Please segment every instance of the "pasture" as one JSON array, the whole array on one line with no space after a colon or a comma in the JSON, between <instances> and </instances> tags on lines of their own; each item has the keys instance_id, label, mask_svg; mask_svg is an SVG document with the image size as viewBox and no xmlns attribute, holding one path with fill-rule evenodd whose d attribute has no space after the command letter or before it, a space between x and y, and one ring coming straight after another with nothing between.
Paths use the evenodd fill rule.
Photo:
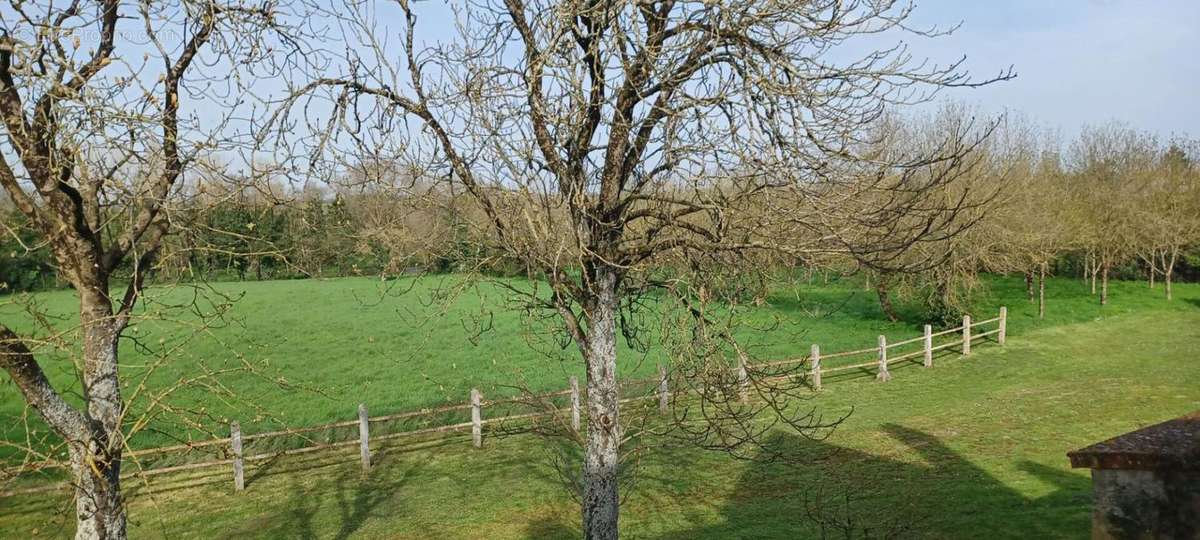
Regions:
<instances>
[{"instance_id":1,"label":"pasture","mask_svg":"<svg viewBox=\"0 0 1200 540\"><path fill-rule=\"evenodd\" d=\"M384 283L368 278L215 283L208 287L182 287L150 294L141 311L151 320L133 323L122 346L123 373L134 387L144 379L147 388L136 395L127 388L132 418L158 390L203 371L237 370L208 382L175 389L168 401L178 407L205 411L202 423L219 432L228 420L239 420L247 432L352 419L357 403L367 403L375 415L467 400L470 388L479 387L488 398L512 395L518 385L537 391L564 389L569 375L583 376L576 349L555 346L541 327L525 325L520 315L506 308L506 290L484 282L440 301L459 281L453 277L433 276L414 283ZM756 360L775 360L804 356L813 342L829 352L872 347L880 333L893 339L918 336L923 322L912 303L900 302L901 322L888 322L879 311L874 294L852 281L830 283L799 284L793 289L775 291L767 305L745 309L739 336ZM1179 298L1169 303L1140 283L1113 283L1112 305L1101 308L1078 279L1051 279L1046 320L1036 320L1036 306L1024 299L1020 278L996 278L976 301L975 320L993 316L1000 305L1010 306L1010 333L1018 337L1030 330L1138 312L1173 313L1195 309L1196 287L1179 286ZM20 333L33 327L21 304L34 301L61 332L74 324L75 299L71 290L8 298L0 308L0 317ZM650 376L665 356L649 336L650 349L643 354L621 342L621 377ZM36 351L51 380L72 395L79 391L73 365L62 351ZM136 448L166 443L188 434L189 428L167 416L133 443ZM24 406L14 391L0 396L0 416L21 416ZM228 301L224 316L202 329L194 310L209 313ZM215 384L238 399L216 399Z\"/></svg>"},{"instance_id":2,"label":"pasture","mask_svg":"<svg viewBox=\"0 0 1200 540\"><path fill-rule=\"evenodd\" d=\"M649 454L638 469L636 489L621 511L627 536L665 538L794 537L798 531L819 533L817 522L850 519L863 527L906 529L924 536L955 537L987 527L998 536L1087 536L1090 486L1086 472L1068 470L1064 452L1123 431L1199 408L1200 286L1182 285L1171 303L1141 283L1113 283L1110 306L1100 307L1077 278L1050 281L1048 318L1039 322L1018 278L995 278L977 304L981 317L1009 305L1009 345L980 347L969 357L942 361L934 370L904 369L887 385L864 379L826 387L809 405L828 415L854 412L830 438L816 442L780 431L771 442L794 459L784 463L737 459L687 448L669 448ZM583 375L571 349L544 354L531 350L520 318L503 309L503 289L484 285L457 296L444 315L430 317L429 297L445 282L427 279L403 295L381 295L374 279L222 283L214 288L237 297L222 326L193 337L186 352L149 375L147 387L161 387L188 370L187 361L216 367L243 354L260 372L223 382L246 403L222 403L203 388L181 388L175 402L207 407L214 421L237 417L250 432L278 424L296 426L351 418L358 402L370 404L373 415L463 400L471 386L501 396L517 381L536 390L562 389L569 375ZM248 491L233 495L226 469L131 483L131 533L136 537L478 537L579 536L576 510L551 467L552 448L532 435L493 439L480 451L455 436L423 445L385 448L369 479L360 479L353 453L335 452L279 460L250 475ZM912 305L903 306L904 322L888 323L861 284L844 282L779 291L749 316L769 329L743 334L758 359L800 357L814 341L828 351L870 346L878 333L912 337L921 328ZM0 530L7 536L60 536L73 526L64 494L0 498ZM178 324L142 323L136 332L147 343L184 339ZM625 375L651 374L662 353L653 348L643 357L624 349ZM72 298L68 291L36 295L47 313L70 315ZM24 410L7 380L0 411L11 419ZM155 355L124 344L126 370L136 370ZM70 366L45 362L59 384L73 379ZM170 439L175 424L163 424L160 434L146 434L140 445ZM188 291L176 290L162 295L161 305ZM16 321L11 303L2 316ZM484 331L463 320L482 320Z\"/></svg>"}]
</instances>

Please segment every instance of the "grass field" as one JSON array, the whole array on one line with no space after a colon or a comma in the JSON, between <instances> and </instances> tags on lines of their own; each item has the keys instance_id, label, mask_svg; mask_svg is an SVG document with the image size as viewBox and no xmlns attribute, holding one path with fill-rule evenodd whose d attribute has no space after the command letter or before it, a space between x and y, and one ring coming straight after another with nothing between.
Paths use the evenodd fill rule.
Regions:
<instances>
[{"instance_id":1,"label":"grass field","mask_svg":"<svg viewBox=\"0 0 1200 540\"><path fill-rule=\"evenodd\" d=\"M818 443L780 430L770 443L797 459L789 464L740 459L686 448L663 448L644 459L633 494L622 507L622 526L628 538L789 538L818 536L815 518L849 517L862 527L902 528L919 537L1088 537L1091 484L1086 471L1069 470L1064 452L1137 427L1200 408L1200 288L1185 285L1171 304L1134 282L1115 285L1111 305L1099 309L1077 281L1057 280L1051 286L1050 318L1034 320L1017 281L1000 279L980 305L1009 304L1012 313L1009 345L979 347L970 357L942 360L933 370L907 369L885 385L866 379L828 386L809 404L830 415L855 411L831 437ZM281 460L250 472L248 490L234 496L226 470L159 479L132 489L131 534L147 538L473 538L578 537L577 510L558 482L546 443L530 435L488 440L482 451L470 448L469 439L451 436L425 445L381 448L370 478L360 478L354 450ZM398 408L455 395L421 388L437 384L456 389L509 377L497 355L512 355L530 378L555 387L571 367L555 365L543 379L534 379L536 357L522 354L520 341L500 329L516 320L499 318L491 346L432 347L438 336L462 338L462 328L444 321L432 326L425 348L399 359L388 350L404 342L405 329L391 325L394 307L362 307L325 297L320 311L336 316L322 324L297 309L278 310L279 319L246 322L245 331L298 377L338 377L328 388L356 389L350 395L309 399L307 409L289 418L315 420L341 416L359 399L381 399ZM868 295L840 286L787 303L778 297L768 311L794 316L777 341L796 339L789 350L781 345L770 354L795 354L813 340L856 346L881 331L914 334L914 323L891 325L881 322ZM68 496L0 498L0 537L64 536L71 528ZM366 281L238 284L249 291L239 310L267 309L259 294L306 304L311 296L371 287ZM844 308L818 319L799 315L833 299ZM263 396L285 407L300 394ZM433 372L426 382L389 373ZM847 505L830 502L847 493L854 495ZM355 351L333 360L338 346Z\"/></svg>"},{"instance_id":2,"label":"grass field","mask_svg":"<svg viewBox=\"0 0 1200 540\"><path fill-rule=\"evenodd\" d=\"M934 370L902 369L888 385L860 380L830 385L808 404L828 415L854 412L832 437L817 443L780 430L771 443L797 460L789 464L733 458L692 449L661 449L643 460L634 494L623 505L623 525L627 538L793 538L818 534L815 518L850 517L864 527L909 529L913 535L958 539L985 530L996 536L1086 536L1091 493L1087 473L1068 469L1065 451L1200 407L1200 286L1178 286L1176 301L1167 302L1140 283L1115 283L1110 306L1099 307L1078 279L1051 281L1048 319L1037 321L1019 280L998 277L978 303L977 318L990 317L1001 304L1010 306L1009 345L978 347L970 358L942 360ZM556 478L546 443L529 435L489 439L484 450L469 449L469 440L455 437L381 449L371 477L362 481L352 450L286 459L252 469L245 493L232 494L227 469L163 478L132 487L131 532L137 538L525 538L578 536L577 510ZM474 384L495 395L518 376L535 388L558 389L577 368L568 350L559 361L529 351L517 316L496 310L489 330L474 345L460 322L464 313L480 313L480 294L499 296L498 288L462 295L445 318L426 318L421 300L435 285L427 281L408 294L379 299L377 282L365 280L220 283L225 293L246 295L235 306L228 326L199 337L174 361L216 365L236 351L268 362L270 369L321 391L287 389L267 377L232 380L277 420L292 425L351 418L356 402L370 402L373 414L462 399ZM780 322L771 331L744 336L763 360L803 354L811 341L830 351L868 346L881 331L893 336L917 335L920 323L912 310L902 324L883 321L871 294L849 283L782 291L751 317ZM0 498L0 537L64 536L71 527L68 496ZM70 292L37 295L48 313L71 313ZM0 402L5 416L23 412L9 382ZM651 351L646 361L630 360L627 375L651 371L658 353ZM69 367L49 364L57 383L72 379ZM151 375L151 384L165 384L180 371L163 370ZM205 404L204 390L192 389L178 399ZM153 336L165 327L145 323L138 331ZM126 346L126 364L137 366L138 351ZM845 506L829 502L847 492L854 497ZM11 304L1 317L16 321Z\"/></svg>"},{"instance_id":3,"label":"grass field","mask_svg":"<svg viewBox=\"0 0 1200 540\"><path fill-rule=\"evenodd\" d=\"M366 403L374 415L466 400L471 387L479 387L488 398L512 394L516 382L537 390L561 390L570 375L583 375L575 350L543 345L538 351L529 346L527 338L534 334L516 313L505 309L505 291L485 283L456 296L442 315L429 301L435 292L453 284L452 278L426 278L403 294L384 294L378 280L356 279L223 283L212 285L218 293L237 298L218 327L195 334L196 317L170 305L191 303L196 290L179 289L153 294L144 311L168 313L173 320L135 323L122 345L123 372L134 388L162 350L183 344L147 377L147 388L161 389L199 371L198 365L214 370L240 366L244 359L258 374L235 373L219 381L242 401L220 400L210 386L185 387L174 393L169 403L195 411L204 408L204 426L220 434L229 420L239 420L249 433L285 426L310 425L353 418L358 403ZM757 359L768 360L802 356L815 341L827 352L870 347L881 332L895 340L917 335L923 322L913 308L900 302L904 322L890 323L881 316L873 294L852 283L804 285L774 294L768 305L751 311L741 336ZM1180 285L1177 300L1168 303L1139 283L1114 283L1111 304L1101 309L1079 280L1057 279L1050 282L1049 316L1043 322L1034 318L1034 307L1023 298L1023 282L1014 278L997 278L976 304L975 320L993 317L999 305L1010 305L1010 333L1017 336L1033 330L1134 313L1158 313L1164 316L1194 311L1200 289ZM62 328L70 328L76 306L71 290L10 298L0 308L0 320L20 330L30 328L30 318L21 309L20 301L34 300ZM72 395L79 392L73 366L62 354L41 350L40 358L52 381ZM187 429L165 415L132 442L135 447L162 445L186 434ZM621 359L622 377L650 375L663 354L654 347L644 356L623 347ZM0 396L0 418L18 418L25 408L10 385ZM134 414L145 408L152 393L141 392L129 405ZM21 423L8 421L5 438L23 436Z\"/></svg>"}]
</instances>

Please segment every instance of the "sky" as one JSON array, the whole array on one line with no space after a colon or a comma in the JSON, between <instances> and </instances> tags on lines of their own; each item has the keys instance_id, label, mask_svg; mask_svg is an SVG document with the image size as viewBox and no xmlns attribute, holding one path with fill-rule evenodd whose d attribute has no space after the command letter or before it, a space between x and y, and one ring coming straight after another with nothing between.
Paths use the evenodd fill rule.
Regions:
<instances>
[{"instance_id":1,"label":"sky","mask_svg":"<svg viewBox=\"0 0 1200 540\"><path fill-rule=\"evenodd\" d=\"M914 54L943 64L966 56L965 66L977 79L993 76L1012 65L1017 78L976 89L958 89L944 93L942 97L978 106L984 112L998 114L1006 111L1024 115L1032 122L1071 138L1085 125L1097 125L1115 121L1168 138L1174 135L1200 136L1200 0L913 0L915 8L910 20L916 28L961 26L949 36L928 39L911 36L879 36L880 47L904 39ZM419 4L420 26L418 36L447 36L454 32L444 3L434 0Z\"/></svg>"},{"instance_id":2,"label":"sky","mask_svg":"<svg viewBox=\"0 0 1200 540\"><path fill-rule=\"evenodd\" d=\"M1072 139L1084 125L1115 121L1168 138L1174 135L1200 136L1200 0L911 0L916 4L910 23L921 28L936 25L944 28L962 23L952 35L930 39L907 35L885 35L872 38L882 42L861 44L871 48L891 46L903 38L914 55L944 64L966 56L965 67L979 78L991 77L1011 66L1018 77L977 89L953 89L942 96L977 106L986 113L996 114L1007 111L1027 117L1031 121ZM446 39L454 34L451 13L444 0L425 0L415 4L420 15L417 38ZM20 30L20 24L0 5L0 29ZM279 81L259 80L255 89L269 95L283 88ZM207 104L201 100L184 106L200 116L208 116ZM134 34L140 30L139 20L129 19L123 29ZM121 49L130 58L141 57L135 49ZM388 1L376 0L379 10L387 11ZM400 18L384 13L379 15L389 23ZM343 0L326 0L334 7Z\"/></svg>"},{"instance_id":3,"label":"sky","mask_svg":"<svg viewBox=\"0 0 1200 540\"><path fill-rule=\"evenodd\" d=\"M969 71L983 78L1012 64L1018 78L974 90L962 89L946 94L954 99L977 105L988 112L1018 111L1038 123L1071 137L1084 125L1116 121L1166 137L1185 134L1200 135L1200 0L917 0L913 23L949 25L962 21L962 27L949 37L912 42L915 52L945 62L965 53Z\"/></svg>"}]
</instances>

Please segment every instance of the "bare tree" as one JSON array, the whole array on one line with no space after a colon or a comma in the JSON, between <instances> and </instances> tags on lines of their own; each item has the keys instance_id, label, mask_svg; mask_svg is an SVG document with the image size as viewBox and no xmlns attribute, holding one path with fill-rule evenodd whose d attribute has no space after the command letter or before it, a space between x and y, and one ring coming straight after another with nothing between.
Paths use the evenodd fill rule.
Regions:
<instances>
[{"instance_id":1,"label":"bare tree","mask_svg":"<svg viewBox=\"0 0 1200 540\"><path fill-rule=\"evenodd\" d=\"M1133 257L1136 252L1138 228L1136 206L1138 190L1152 168L1157 155L1157 145L1152 137L1118 124L1109 124L1104 126L1086 128L1072 147L1073 173L1069 178L1071 191L1080 205L1078 214L1081 224L1077 227L1079 244L1086 249L1092 281L1092 289L1095 294L1097 275L1100 279L1100 305L1108 303L1108 283L1112 268Z\"/></svg>"},{"instance_id":2,"label":"bare tree","mask_svg":"<svg viewBox=\"0 0 1200 540\"><path fill-rule=\"evenodd\" d=\"M1040 319L1045 317L1045 281L1050 264L1066 250L1076 235L1077 217L1082 210L1080 206L1071 204L1066 187L1066 174L1063 170L1056 142L1046 134L1038 135L1031 126L1019 124L1012 130L1002 131L1013 136L1009 146L1014 150L1008 156L1012 178L1009 194L1004 203L988 218L993 224L988 232L1001 241L1003 255L991 269L998 271L1018 271L1024 274L1027 294L1030 301L1037 300Z\"/></svg>"},{"instance_id":3,"label":"bare tree","mask_svg":"<svg viewBox=\"0 0 1200 540\"><path fill-rule=\"evenodd\" d=\"M80 407L72 404L48 380L29 343L8 327L0 325L0 363L28 403L67 444L76 499L76 538L125 538L126 518L121 482L127 408L118 360L119 344L141 298L145 281L173 224L171 200L195 156L236 148L239 142L230 132L236 102L253 79L239 70L273 54L267 40L278 16L271 5L244 5L203 0L168 6L151 3L125 4L116 0L51 3L11 2L0 11L0 111L5 135L0 146L0 185L49 246L58 273L75 291L79 300L77 372L81 383ZM203 118L182 105L188 99L206 106Z\"/></svg>"},{"instance_id":4,"label":"bare tree","mask_svg":"<svg viewBox=\"0 0 1200 540\"><path fill-rule=\"evenodd\" d=\"M984 140L970 155L971 166L964 169L953 181L923 193L924 205L936 207L950 201L965 201L955 218L942 224L937 233L899 252L887 251L859 258L859 263L874 267L877 258L883 257L884 268L870 272L868 282L873 283L882 311L892 321L899 320L890 298L894 294L919 297L926 308L926 316L934 320L950 323L960 320L962 315L969 312L971 294L981 286L980 272L1009 270L1002 219L998 217L1011 201L1024 169L1023 155L1027 150L1019 141L1011 119L988 125L977 125L974 110L957 103L946 103L929 116L916 116L895 122L897 131L889 137L894 151L915 154L935 152L947 139Z\"/></svg>"},{"instance_id":5,"label":"bare tree","mask_svg":"<svg viewBox=\"0 0 1200 540\"><path fill-rule=\"evenodd\" d=\"M347 149L356 160L408 160L471 197L480 211L481 251L515 260L532 279L528 288L512 287L528 312L554 314L562 345L575 344L586 367L587 421L583 457L582 522L588 538L616 538L618 527L618 470L629 423L619 413L617 340L639 336L638 308L646 291L662 290L691 321L686 354L671 370L678 384L691 384L704 399L727 405L705 418L730 423L688 433L722 448L752 440L757 431L746 415L733 412L728 361L715 343L728 343L730 335L703 306L732 287L716 287L733 273L754 271L753 256L801 261L832 253L870 259L877 268L898 270L899 258L883 255L941 235L966 203L963 198L932 201L922 195L952 182L972 165L967 157L977 141L950 137L930 152L878 152L871 128L887 108L928 100L938 88L984 84L1010 75L974 82L960 70L961 60L943 66L915 60L903 44L847 59L842 45L870 34L937 36L945 32L908 27L912 6L902 2L717 0L708 2L646 1L479 1L457 6L456 36L423 36L414 4L399 0L390 11L372 2L353 2L329 16L338 19L346 56L295 89L278 116L279 133L311 132L311 151ZM303 103L308 113L302 121L291 118ZM773 408L783 414L780 398L767 397ZM800 415L795 425L806 426L813 417ZM731 435L728 426L745 428L740 436ZM295 129L304 120L311 130Z\"/></svg>"},{"instance_id":6,"label":"bare tree","mask_svg":"<svg viewBox=\"0 0 1200 540\"><path fill-rule=\"evenodd\" d=\"M1184 248L1200 240L1200 176L1193 162L1197 149L1197 143L1186 141L1175 141L1164 150L1142 184L1136 202L1136 226L1139 232L1137 239L1137 253L1146 263L1150 277L1150 287L1154 286L1155 273L1162 273L1166 299L1172 299L1172 280L1176 264Z\"/></svg>"}]
</instances>

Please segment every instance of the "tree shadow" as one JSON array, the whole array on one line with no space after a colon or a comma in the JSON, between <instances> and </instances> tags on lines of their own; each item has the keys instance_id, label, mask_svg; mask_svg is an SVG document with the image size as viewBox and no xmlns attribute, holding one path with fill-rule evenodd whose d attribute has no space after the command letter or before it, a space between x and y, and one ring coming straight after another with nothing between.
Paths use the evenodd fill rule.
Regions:
<instances>
[{"instance_id":1,"label":"tree shadow","mask_svg":"<svg viewBox=\"0 0 1200 540\"><path fill-rule=\"evenodd\" d=\"M274 538L320 539L331 538L342 540L348 538L372 519L380 517L378 513L382 506L390 518L407 507L397 500L398 493L424 464L417 462L403 465L393 464L385 468L377 461L372 471L364 477L358 466L345 466L331 479L306 484L300 481L301 476L291 476L286 491L291 494L279 510L270 512L258 519L246 523L236 531L229 531L225 537L230 538L249 534Z\"/></svg>"},{"instance_id":2,"label":"tree shadow","mask_svg":"<svg viewBox=\"0 0 1200 540\"><path fill-rule=\"evenodd\" d=\"M1086 531L1090 499L1090 481L1085 477L1029 461L1018 463L1019 470L1046 484L1048 494L1028 497L958 454L933 435L891 423L881 429L894 446L881 441L882 456L785 433L775 434L764 444L763 459L752 459L719 512L720 523L677 531L661 536L670 539L719 538L884 538L964 536L986 535L989 529L1001 536L1024 537L1057 537Z\"/></svg>"},{"instance_id":3,"label":"tree shadow","mask_svg":"<svg viewBox=\"0 0 1200 540\"><path fill-rule=\"evenodd\" d=\"M538 539L569 539L578 538L581 532L578 526L573 527L560 516L546 516L529 523L524 532L525 538Z\"/></svg>"}]
</instances>

